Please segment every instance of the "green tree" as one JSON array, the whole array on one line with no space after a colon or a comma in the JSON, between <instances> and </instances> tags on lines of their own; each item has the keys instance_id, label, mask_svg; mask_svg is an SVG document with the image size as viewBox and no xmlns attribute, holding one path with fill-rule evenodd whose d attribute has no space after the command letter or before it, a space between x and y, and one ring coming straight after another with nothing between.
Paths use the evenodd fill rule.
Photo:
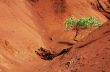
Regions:
<instances>
[{"instance_id":1,"label":"green tree","mask_svg":"<svg viewBox=\"0 0 110 72\"><path fill-rule=\"evenodd\" d=\"M82 29L84 29L92 27L99 27L101 25L99 20L97 20L99 19L93 16L87 17L83 17L77 20L76 18L72 16L71 18L65 20L66 30L67 31L68 31L70 27L74 27L75 32L76 30L76 34L75 38L78 34L79 28Z\"/></svg>"}]
</instances>

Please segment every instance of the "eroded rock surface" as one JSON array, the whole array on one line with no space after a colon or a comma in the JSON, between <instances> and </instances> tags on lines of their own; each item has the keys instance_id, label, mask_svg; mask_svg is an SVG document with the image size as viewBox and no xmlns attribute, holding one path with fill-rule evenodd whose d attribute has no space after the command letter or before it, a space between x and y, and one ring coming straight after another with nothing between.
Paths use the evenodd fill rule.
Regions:
<instances>
[{"instance_id":1,"label":"eroded rock surface","mask_svg":"<svg viewBox=\"0 0 110 72\"><path fill-rule=\"evenodd\" d=\"M100 12L96 9L95 10L91 4L90 5L91 0L0 0L0 72L68 72L73 71L73 66L76 67L75 71L78 68L83 71L88 68L87 72L92 69L88 65L94 66L94 61L96 65L97 64L95 68L104 66L102 71L106 71L109 72L108 67L110 66L108 62L109 58L109 48L108 44L110 40L108 40L109 38L109 31L105 31L109 28L109 25L105 27L102 30L102 27L98 29L98 34L94 33L94 38L91 38L91 40L87 39L86 41L84 38L84 42L78 41L80 42L76 45L72 44L73 42L74 32L72 31L68 32L64 32L65 28L64 22L66 18L68 18L73 15L78 18L85 16L94 16L98 17L101 21L103 23L104 23L108 20L109 16L107 18L102 14L100 9L99 8ZM75 47L79 47L79 43L80 44L82 45L87 44L85 46L80 46L80 48L75 48L74 52L74 46L70 53L65 54L60 56L49 62L41 59L40 57L35 54L35 50L42 46L48 50L50 50L54 53L58 53L65 48L66 48L71 45L75 46ZM107 0L100 0L100 5L102 5L104 10L102 11L106 11L107 14L109 14L109 3L107 3ZM81 31L77 39L80 40L89 34L93 29L87 30L89 29ZM87 66L80 67L77 63L78 63L81 56L81 59L87 58L84 61ZM93 39L97 39L97 40L88 44L87 43L90 41L95 40ZM93 58L96 56L97 54L97 58ZM65 69L65 64L67 69ZM98 62L96 61L101 61L102 62ZM69 70L68 66L69 67L71 68ZM95 72L99 72L97 71L92 71ZM76 66L74 65L78 65L78 67ZM104 33L105 32L105 34L101 34ZM89 37L90 36L86 37L89 38ZM103 61L101 60L104 59Z\"/></svg>"}]
</instances>

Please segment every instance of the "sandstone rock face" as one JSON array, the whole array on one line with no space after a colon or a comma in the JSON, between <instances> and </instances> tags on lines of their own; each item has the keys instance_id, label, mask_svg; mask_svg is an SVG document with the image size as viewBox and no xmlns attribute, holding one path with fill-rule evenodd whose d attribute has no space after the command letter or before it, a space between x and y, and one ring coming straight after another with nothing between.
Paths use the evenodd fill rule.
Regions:
<instances>
[{"instance_id":1,"label":"sandstone rock face","mask_svg":"<svg viewBox=\"0 0 110 72\"><path fill-rule=\"evenodd\" d=\"M94 9L102 13L106 18L110 19L110 0L91 0L90 3Z\"/></svg>"},{"instance_id":2,"label":"sandstone rock face","mask_svg":"<svg viewBox=\"0 0 110 72\"><path fill-rule=\"evenodd\" d=\"M60 68L62 71L63 72L64 69L64 72L73 72L71 71L75 72L73 71L78 72L109 72L110 70L110 64L109 62L110 58L109 54L110 56L110 21L109 21L104 24L102 26L91 33L86 37L79 41L77 44L73 45L73 47L71 51L66 55L65 56L64 58L61 58L61 62L59 63L54 64L57 65L63 65ZM56 61L54 62L60 61L56 59Z\"/></svg>"},{"instance_id":3,"label":"sandstone rock face","mask_svg":"<svg viewBox=\"0 0 110 72\"><path fill-rule=\"evenodd\" d=\"M64 48L69 46L64 44L59 44L60 41L66 41L73 42L74 33L73 31L65 32L65 27L64 22L66 18L68 18L73 15L74 16L78 18L83 17L94 16L98 17L101 21L103 23L105 23L110 17L110 11L109 6L110 8L110 2L106 0L55 0L0 0L0 72L69 72L74 70L73 68L73 64L69 64L76 60L79 59L78 55L81 54L82 56L86 56L87 60L86 58L82 63L87 64L88 64L87 68L88 67L87 71L84 71L86 69L86 65L82 67L77 64L79 69L83 71L86 72L98 72L98 71L94 69L95 68L100 67L104 65L103 69L108 72L108 67L107 69L106 65L110 66L108 62L109 58L109 49L108 44L110 43L108 39L109 39L109 35L110 23L105 24L94 32L92 33L88 36L89 32L90 31L86 30L81 31L81 34L79 34L78 38L77 38L79 42L75 44L75 53L73 48L70 53L69 52L70 56L66 55L62 57L63 56L60 56L51 61L46 61L41 59L35 54L35 50L36 50L42 46L43 47L52 51L56 53L60 51ZM93 67L94 71L91 70L92 68L89 67L89 65L94 65L93 62L94 62L99 65L95 67ZM105 62L101 63L96 61L101 60L101 62L102 62L101 57L102 56L104 56L104 61ZM100 55L101 56L97 56L97 58L93 58L96 53L100 53ZM85 44L88 46L79 46L89 42L90 41L94 41L92 42L94 43L90 42L90 44ZM87 40L83 37L87 36ZM93 31L93 28L89 30ZM95 38L90 38L93 36ZM72 59L70 59L71 56ZM75 57L76 59L73 59Z\"/></svg>"}]
</instances>

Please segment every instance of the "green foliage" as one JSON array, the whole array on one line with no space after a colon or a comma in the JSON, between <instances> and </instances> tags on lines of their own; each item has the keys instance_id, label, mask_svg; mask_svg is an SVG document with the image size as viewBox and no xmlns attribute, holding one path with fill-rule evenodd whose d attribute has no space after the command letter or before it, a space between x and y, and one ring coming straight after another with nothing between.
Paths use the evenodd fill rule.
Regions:
<instances>
[{"instance_id":1,"label":"green foliage","mask_svg":"<svg viewBox=\"0 0 110 72\"><path fill-rule=\"evenodd\" d=\"M93 27L97 27L101 24L100 23L96 17L94 17L92 16L87 18L83 17L85 18L80 18L77 22L77 26L81 28L86 28Z\"/></svg>"},{"instance_id":2,"label":"green foliage","mask_svg":"<svg viewBox=\"0 0 110 72\"><path fill-rule=\"evenodd\" d=\"M70 17L72 18L66 19L65 23L66 27L66 31L68 31L69 28L74 25L76 20L75 17Z\"/></svg>"},{"instance_id":3,"label":"green foliage","mask_svg":"<svg viewBox=\"0 0 110 72\"><path fill-rule=\"evenodd\" d=\"M75 17L72 17L68 19L67 18L65 22L66 28L67 31L71 26L74 26L80 28L84 28L95 27L99 27L100 25L100 21L98 20L99 19L93 16L89 17L84 17L77 20L76 21Z\"/></svg>"},{"instance_id":4,"label":"green foliage","mask_svg":"<svg viewBox=\"0 0 110 72\"><path fill-rule=\"evenodd\" d=\"M88 18L80 18L77 22L77 26L80 28L86 28L91 26Z\"/></svg>"},{"instance_id":5,"label":"green foliage","mask_svg":"<svg viewBox=\"0 0 110 72\"><path fill-rule=\"evenodd\" d=\"M90 17L89 18L90 24L94 27L99 27L101 23L100 23L99 19L93 16L92 16Z\"/></svg>"}]
</instances>

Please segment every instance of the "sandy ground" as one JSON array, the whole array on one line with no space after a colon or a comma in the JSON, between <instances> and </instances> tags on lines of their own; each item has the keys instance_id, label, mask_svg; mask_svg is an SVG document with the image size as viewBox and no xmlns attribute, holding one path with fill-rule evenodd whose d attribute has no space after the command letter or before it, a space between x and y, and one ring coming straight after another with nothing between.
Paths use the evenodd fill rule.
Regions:
<instances>
[{"instance_id":1,"label":"sandy ground","mask_svg":"<svg viewBox=\"0 0 110 72\"><path fill-rule=\"evenodd\" d=\"M68 18L73 15L78 18L85 16L87 17L90 16L94 16L98 17L101 21L103 23L104 23L108 20L106 16L102 13L97 10L94 9L90 3L95 3L94 0L93 1L89 0L83 0L85 1L79 0L30 0L0 0L0 72L74 72L74 69L78 67L79 68L77 72L99 72L94 68L101 67L104 63L104 71L101 70L100 72L109 72L107 65L109 65L108 60L110 60L108 51L110 51L102 47L101 46L101 50L105 50L106 51L101 51L101 54L105 54L102 56L106 56L107 58L105 62L102 61L101 63L96 61L97 60L99 61L101 56L96 57L98 58L93 58L92 55L94 56L100 48L98 47L94 49L88 47L83 49L83 48L77 51L79 52L74 52L72 49L70 53L69 52L70 55L59 57L55 59L52 61L47 61L40 59L40 57L35 54L35 50L42 46L43 47L50 50L55 53L60 51L64 48L69 46L64 44L59 44L59 42L63 41L70 42L74 43L73 39L76 33L70 30L69 32L65 32L65 27L64 22L66 18ZM76 57L80 55L85 55L87 59L86 59L81 63L87 64L87 66L85 65L82 67L80 66L76 63L77 66L73 69L73 64L70 65L65 68L65 65L62 64L70 60L71 61L70 57ZM92 31L94 31L94 28L90 29L80 31L80 33L77 38L78 42ZM96 65L92 68L88 67L94 62L97 62L99 66ZM99 44L99 39L96 44L92 46ZM75 42L76 46L81 43L79 43ZM100 41L106 40L106 36L105 38L101 38L104 39ZM104 6L105 4L100 3ZM93 54L89 54L91 53L91 50ZM83 71L86 69L88 71ZM106 64L105 64L106 61L108 63ZM104 8L106 9L106 5ZM106 44L108 45L108 41ZM109 10L104 10L107 11ZM103 41L102 44L103 46ZM90 57L88 56L91 55Z\"/></svg>"}]
</instances>

